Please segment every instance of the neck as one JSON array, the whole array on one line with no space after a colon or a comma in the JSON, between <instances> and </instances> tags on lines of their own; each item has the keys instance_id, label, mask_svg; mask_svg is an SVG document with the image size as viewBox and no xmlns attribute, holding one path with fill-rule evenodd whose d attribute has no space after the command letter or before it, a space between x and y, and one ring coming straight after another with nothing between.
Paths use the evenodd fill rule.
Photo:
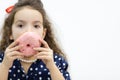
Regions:
<instances>
[{"instance_id":1,"label":"neck","mask_svg":"<svg viewBox=\"0 0 120 80\"><path fill-rule=\"evenodd\" d=\"M32 63L36 61L37 59L33 56L29 57L24 57L21 59L20 60L21 62L28 63Z\"/></svg>"}]
</instances>

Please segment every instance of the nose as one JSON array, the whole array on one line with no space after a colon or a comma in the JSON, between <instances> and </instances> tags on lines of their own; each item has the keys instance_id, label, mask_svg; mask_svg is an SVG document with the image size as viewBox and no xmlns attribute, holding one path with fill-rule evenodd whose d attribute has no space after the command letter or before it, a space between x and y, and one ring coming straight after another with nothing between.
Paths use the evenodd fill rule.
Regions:
<instances>
[{"instance_id":1,"label":"nose","mask_svg":"<svg viewBox=\"0 0 120 80\"><path fill-rule=\"evenodd\" d=\"M33 30L31 26L30 26L26 28L26 32L33 32Z\"/></svg>"}]
</instances>

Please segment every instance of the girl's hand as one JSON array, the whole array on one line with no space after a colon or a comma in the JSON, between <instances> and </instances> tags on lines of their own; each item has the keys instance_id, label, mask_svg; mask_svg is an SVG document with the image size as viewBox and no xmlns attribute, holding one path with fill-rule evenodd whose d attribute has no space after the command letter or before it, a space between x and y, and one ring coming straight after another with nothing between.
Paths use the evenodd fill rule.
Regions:
<instances>
[{"instance_id":1,"label":"girl's hand","mask_svg":"<svg viewBox=\"0 0 120 80\"><path fill-rule=\"evenodd\" d=\"M4 58L2 64L3 65L8 69L12 66L14 60L17 59L22 58L22 54L18 51L22 46L17 46L18 43L17 42L13 42L13 43L9 45L6 49L4 54Z\"/></svg>"},{"instance_id":2,"label":"girl's hand","mask_svg":"<svg viewBox=\"0 0 120 80\"><path fill-rule=\"evenodd\" d=\"M50 67L54 65L53 54L53 50L51 49L50 48L46 41L42 40L41 39L41 43L42 43L44 47L35 48L33 49L39 52L34 56L38 59L41 59L46 65L46 66L49 70Z\"/></svg>"}]
</instances>

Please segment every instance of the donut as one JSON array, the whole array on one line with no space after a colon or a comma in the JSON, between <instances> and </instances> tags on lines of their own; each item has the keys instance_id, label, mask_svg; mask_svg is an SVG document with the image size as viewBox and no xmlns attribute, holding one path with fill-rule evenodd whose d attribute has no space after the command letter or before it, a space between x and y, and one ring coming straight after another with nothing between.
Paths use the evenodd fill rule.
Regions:
<instances>
[{"instance_id":1,"label":"donut","mask_svg":"<svg viewBox=\"0 0 120 80\"><path fill-rule=\"evenodd\" d=\"M20 36L17 40L18 41L18 45L21 45L23 47L19 49L20 52L24 54L24 56L28 57L32 56L37 53L33 48L40 47L41 46L40 39L41 39L40 35L39 35L34 32L26 32Z\"/></svg>"}]
</instances>

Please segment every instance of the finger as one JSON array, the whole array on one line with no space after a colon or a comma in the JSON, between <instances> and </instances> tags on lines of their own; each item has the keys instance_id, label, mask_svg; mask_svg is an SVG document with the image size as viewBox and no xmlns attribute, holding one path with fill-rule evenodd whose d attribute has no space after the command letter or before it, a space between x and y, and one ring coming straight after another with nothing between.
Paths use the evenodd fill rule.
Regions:
<instances>
[{"instance_id":1,"label":"finger","mask_svg":"<svg viewBox=\"0 0 120 80\"><path fill-rule=\"evenodd\" d=\"M19 46L14 47L9 50L10 51L16 51L20 49L21 48L23 47L19 45Z\"/></svg>"},{"instance_id":2,"label":"finger","mask_svg":"<svg viewBox=\"0 0 120 80\"><path fill-rule=\"evenodd\" d=\"M40 56L44 56L42 55L48 56L49 55L48 52L40 52L34 56L37 56L35 57Z\"/></svg>"},{"instance_id":3,"label":"finger","mask_svg":"<svg viewBox=\"0 0 120 80\"><path fill-rule=\"evenodd\" d=\"M42 44L43 44L45 48L49 48L49 46L45 40L42 39L40 40Z\"/></svg>"},{"instance_id":4,"label":"finger","mask_svg":"<svg viewBox=\"0 0 120 80\"><path fill-rule=\"evenodd\" d=\"M40 52L45 51L49 51L51 49L48 49L40 47L38 48L32 48L35 50Z\"/></svg>"},{"instance_id":5,"label":"finger","mask_svg":"<svg viewBox=\"0 0 120 80\"><path fill-rule=\"evenodd\" d=\"M53 58L53 54L46 52L41 52L33 56L35 57L38 58L36 57L42 56L46 56L47 57L48 56Z\"/></svg>"},{"instance_id":6,"label":"finger","mask_svg":"<svg viewBox=\"0 0 120 80\"><path fill-rule=\"evenodd\" d=\"M7 55L12 57L15 56L22 56L24 55L20 52L18 51L14 51L8 54Z\"/></svg>"},{"instance_id":7,"label":"finger","mask_svg":"<svg viewBox=\"0 0 120 80\"><path fill-rule=\"evenodd\" d=\"M20 57L20 59L24 57L20 52L19 52L16 51L12 52L8 54L6 54L6 58L7 57L11 60L19 59Z\"/></svg>"},{"instance_id":8,"label":"finger","mask_svg":"<svg viewBox=\"0 0 120 80\"><path fill-rule=\"evenodd\" d=\"M18 59L22 59L24 57L22 56L13 56L12 58L13 60Z\"/></svg>"},{"instance_id":9,"label":"finger","mask_svg":"<svg viewBox=\"0 0 120 80\"><path fill-rule=\"evenodd\" d=\"M18 43L19 42L15 41L9 45L8 48L11 48L17 45Z\"/></svg>"},{"instance_id":10,"label":"finger","mask_svg":"<svg viewBox=\"0 0 120 80\"><path fill-rule=\"evenodd\" d=\"M52 59L51 58L50 56L38 56L37 59L48 60Z\"/></svg>"}]
</instances>

